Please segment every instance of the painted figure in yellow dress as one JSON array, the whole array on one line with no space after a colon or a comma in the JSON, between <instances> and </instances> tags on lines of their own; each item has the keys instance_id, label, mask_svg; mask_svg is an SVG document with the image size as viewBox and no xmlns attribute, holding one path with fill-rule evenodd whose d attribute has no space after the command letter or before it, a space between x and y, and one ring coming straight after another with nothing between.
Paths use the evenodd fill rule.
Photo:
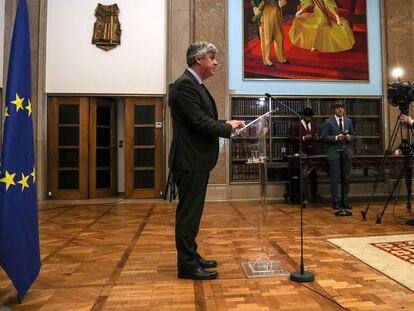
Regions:
<instances>
[{"instance_id":1,"label":"painted figure in yellow dress","mask_svg":"<svg viewBox=\"0 0 414 311\"><path fill-rule=\"evenodd\" d=\"M293 45L313 51L316 50L323 52L336 52L349 50L355 45L355 38L347 20L337 15L336 10L337 6L335 0L301 0L301 9L297 12L289 33L290 39ZM308 7L313 7L313 13L303 13Z\"/></svg>"},{"instance_id":2,"label":"painted figure in yellow dress","mask_svg":"<svg viewBox=\"0 0 414 311\"><path fill-rule=\"evenodd\" d=\"M254 14L253 21L259 21L260 39L263 62L266 66L273 67L271 59L271 47L273 42L276 53L276 57L279 62L284 64L288 63L284 53L283 42L283 37L282 18L280 12L280 8L286 4L286 0L251 0Z\"/></svg>"}]
</instances>

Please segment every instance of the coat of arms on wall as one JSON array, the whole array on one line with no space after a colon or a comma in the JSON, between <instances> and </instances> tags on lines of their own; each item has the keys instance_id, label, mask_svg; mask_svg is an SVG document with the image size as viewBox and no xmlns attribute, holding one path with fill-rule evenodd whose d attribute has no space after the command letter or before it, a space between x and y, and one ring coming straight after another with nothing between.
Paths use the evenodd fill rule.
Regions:
<instances>
[{"instance_id":1,"label":"coat of arms on wall","mask_svg":"<svg viewBox=\"0 0 414 311\"><path fill-rule=\"evenodd\" d=\"M117 4L109 5L103 5L98 3L98 5L95 11L95 15L97 19L94 25L94 29L93 33L92 44L95 44L97 47L107 51L114 48L120 44L121 32L121 28L120 23L118 17L120 11Z\"/></svg>"}]
</instances>

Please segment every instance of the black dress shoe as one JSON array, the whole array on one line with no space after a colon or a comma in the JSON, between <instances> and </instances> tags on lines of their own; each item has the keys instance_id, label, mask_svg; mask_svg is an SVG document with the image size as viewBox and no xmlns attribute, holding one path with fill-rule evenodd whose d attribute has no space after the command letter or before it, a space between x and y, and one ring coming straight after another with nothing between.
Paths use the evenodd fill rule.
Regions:
<instances>
[{"instance_id":1,"label":"black dress shoe","mask_svg":"<svg viewBox=\"0 0 414 311\"><path fill-rule=\"evenodd\" d=\"M206 260L201 257L197 260L197 261L200 266L205 269L212 268L218 267L217 266L217 261L213 260Z\"/></svg>"},{"instance_id":2,"label":"black dress shoe","mask_svg":"<svg viewBox=\"0 0 414 311\"><path fill-rule=\"evenodd\" d=\"M178 278L181 279L188 279L201 280L205 280L216 279L218 275L217 272L213 271L211 272L204 269L200 267L197 267L191 270L184 270L178 271Z\"/></svg>"}]
</instances>

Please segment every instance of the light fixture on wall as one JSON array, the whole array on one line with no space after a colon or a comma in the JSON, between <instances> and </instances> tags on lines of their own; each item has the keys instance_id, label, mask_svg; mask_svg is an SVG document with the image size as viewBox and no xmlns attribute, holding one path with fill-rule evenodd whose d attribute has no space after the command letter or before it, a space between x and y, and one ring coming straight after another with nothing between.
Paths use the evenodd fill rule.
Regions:
<instances>
[{"instance_id":1,"label":"light fixture on wall","mask_svg":"<svg viewBox=\"0 0 414 311\"><path fill-rule=\"evenodd\" d=\"M264 98L259 98L257 102L258 106L260 107L264 106L264 105L266 101L266 99Z\"/></svg>"},{"instance_id":2,"label":"light fixture on wall","mask_svg":"<svg viewBox=\"0 0 414 311\"><path fill-rule=\"evenodd\" d=\"M401 78L403 75L403 69L400 67L396 67L392 70L391 74L395 81L399 82L400 80L401 82Z\"/></svg>"}]
</instances>

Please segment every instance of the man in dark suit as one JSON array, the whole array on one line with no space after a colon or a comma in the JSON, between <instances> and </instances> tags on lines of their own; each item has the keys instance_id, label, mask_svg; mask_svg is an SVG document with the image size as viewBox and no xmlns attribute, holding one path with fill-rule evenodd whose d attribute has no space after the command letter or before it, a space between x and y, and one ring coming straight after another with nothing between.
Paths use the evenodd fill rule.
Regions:
<instances>
[{"instance_id":1,"label":"man in dark suit","mask_svg":"<svg viewBox=\"0 0 414 311\"><path fill-rule=\"evenodd\" d=\"M312 121L313 114L314 116L313 110L309 107L305 107L302 113L302 117L301 121L294 121L292 124L292 133L291 137L295 143L296 147L294 152L299 152L300 142L301 141L302 152L307 155L315 155L316 142L319 140L318 131L319 130L318 125ZM317 186L317 176L316 169L312 169L310 173L311 189L311 194L313 201L322 197L317 193L318 184Z\"/></svg>"},{"instance_id":2,"label":"man in dark suit","mask_svg":"<svg viewBox=\"0 0 414 311\"><path fill-rule=\"evenodd\" d=\"M244 126L244 121L233 120L229 121L219 121L215 101L203 83L203 81L214 75L218 63L216 58L217 50L211 43L203 42L191 44L187 51L187 63L189 67L174 83L170 91L169 102L172 117L173 135L169 157L169 164L173 177L178 189L179 200L176 211L176 223L175 232L177 255L178 278L202 279L213 279L217 277L217 272L205 270L217 266L217 262L213 260L206 260L201 257L197 250L196 238L198 231L203 210L210 171L214 168L217 161L219 150L219 137L229 138L233 130Z\"/></svg>"},{"instance_id":3,"label":"man in dark suit","mask_svg":"<svg viewBox=\"0 0 414 311\"><path fill-rule=\"evenodd\" d=\"M343 156L343 168L344 178L343 182L344 188L344 200L346 209L350 207L347 197L349 192L350 176L352 164L352 148L351 143L354 138L354 133L352 121L350 118L345 117L345 106L343 100L338 100L334 105L334 115L324 122L322 135L324 140L327 144L327 159L329 167L330 183L330 188L332 200L332 207L336 209L340 208L339 203L339 199L337 192L337 185L340 180L340 154L338 150L344 149Z\"/></svg>"}]
</instances>

